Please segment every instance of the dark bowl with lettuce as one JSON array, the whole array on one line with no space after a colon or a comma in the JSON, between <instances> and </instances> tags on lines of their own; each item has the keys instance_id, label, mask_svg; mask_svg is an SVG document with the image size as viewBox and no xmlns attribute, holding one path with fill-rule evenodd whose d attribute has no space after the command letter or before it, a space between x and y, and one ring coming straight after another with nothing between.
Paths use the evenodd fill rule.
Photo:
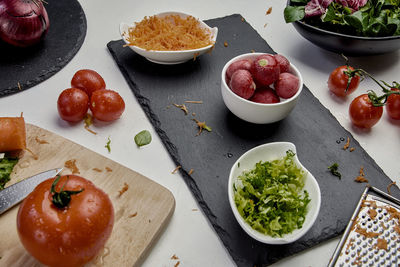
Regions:
<instances>
[{"instance_id":1,"label":"dark bowl with lettuce","mask_svg":"<svg viewBox=\"0 0 400 267\"><path fill-rule=\"evenodd\" d=\"M340 53L351 56L360 56L381 54L393 52L400 49L400 1L392 0L289 0L283 14L287 23L292 23L295 29L306 39L318 46L322 48L336 53Z\"/></svg>"}]
</instances>

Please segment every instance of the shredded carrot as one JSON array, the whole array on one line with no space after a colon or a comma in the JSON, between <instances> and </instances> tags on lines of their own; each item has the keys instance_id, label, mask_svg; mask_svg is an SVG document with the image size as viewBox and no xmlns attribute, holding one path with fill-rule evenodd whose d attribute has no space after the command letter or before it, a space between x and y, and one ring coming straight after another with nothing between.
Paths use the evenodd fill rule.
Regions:
<instances>
[{"instance_id":1,"label":"shredded carrot","mask_svg":"<svg viewBox=\"0 0 400 267\"><path fill-rule=\"evenodd\" d=\"M127 183L124 183L124 184L123 188L119 191L119 195L118 196L120 197L128 190L129 186Z\"/></svg>"},{"instance_id":2,"label":"shredded carrot","mask_svg":"<svg viewBox=\"0 0 400 267\"><path fill-rule=\"evenodd\" d=\"M174 51L196 49L215 44L211 39L211 32L205 28L201 28L199 20L191 16L184 18L177 15L168 15L164 17L151 16L149 17L146 16L141 22L135 23L135 26L129 29L127 40L129 42L128 46L137 46L146 50L167 51Z\"/></svg>"},{"instance_id":3,"label":"shredded carrot","mask_svg":"<svg viewBox=\"0 0 400 267\"><path fill-rule=\"evenodd\" d=\"M37 137L36 135L35 140L36 142L40 144L48 144L50 143L45 140L39 139L38 135Z\"/></svg>"},{"instance_id":4,"label":"shredded carrot","mask_svg":"<svg viewBox=\"0 0 400 267\"><path fill-rule=\"evenodd\" d=\"M77 166L76 165L76 159L70 159L72 160L68 160L64 163L64 167L65 167L71 170L73 174L80 174L80 172Z\"/></svg>"},{"instance_id":5,"label":"shredded carrot","mask_svg":"<svg viewBox=\"0 0 400 267\"><path fill-rule=\"evenodd\" d=\"M171 173L174 174L183 166L180 165L176 167Z\"/></svg>"},{"instance_id":6,"label":"shredded carrot","mask_svg":"<svg viewBox=\"0 0 400 267\"><path fill-rule=\"evenodd\" d=\"M199 100L200 101L192 100L188 100L184 102L186 103L190 103L199 104L203 104L203 101Z\"/></svg>"},{"instance_id":7,"label":"shredded carrot","mask_svg":"<svg viewBox=\"0 0 400 267\"><path fill-rule=\"evenodd\" d=\"M137 212L134 213L130 215L129 214L129 218L132 218L137 216Z\"/></svg>"},{"instance_id":8,"label":"shredded carrot","mask_svg":"<svg viewBox=\"0 0 400 267\"><path fill-rule=\"evenodd\" d=\"M347 150L349 147L350 143L350 139L348 136L346 144L343 146L343 150Z\"/></svg>"},{"instance_id":9,"label":"shredded carrot","mask_svg":"<svg viewBox=\"0 0 400 267\"><path fill-rule=\"evenodd\" d=\"M396 182L395 181L391 183L387 186L387 191L390 196L391 194L391 190L390 190L393 185L396 185Z\"/></svg>"}]
</instances>

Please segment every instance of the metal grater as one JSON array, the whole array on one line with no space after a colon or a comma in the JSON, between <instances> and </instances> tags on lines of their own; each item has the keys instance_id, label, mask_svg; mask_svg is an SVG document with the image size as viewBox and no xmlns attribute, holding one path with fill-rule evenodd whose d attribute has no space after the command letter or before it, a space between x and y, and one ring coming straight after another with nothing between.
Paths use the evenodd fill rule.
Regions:
<instances>
[{"instance_id":1,"label":"metal grater","mask_svg":"<svg viewBox=\"0 0 400 267\"><path fill-rule=\"evenodd\" d=\"M400 200L397 199L374 187L367 186L361 197L359 202L333 255L328 267L342 267L349 266L353 267L360 266L400 266Z\"/></svg>"}]
</instances>

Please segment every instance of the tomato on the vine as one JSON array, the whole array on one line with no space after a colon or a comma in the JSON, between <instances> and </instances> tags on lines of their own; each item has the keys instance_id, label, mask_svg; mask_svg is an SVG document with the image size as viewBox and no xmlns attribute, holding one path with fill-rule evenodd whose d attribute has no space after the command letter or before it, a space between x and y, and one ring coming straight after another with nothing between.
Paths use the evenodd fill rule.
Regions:
<instances>
[{"instance_id":1,"label":"tomato on the vine","mask_svg":"<svg viewBox=\"0 0 400 267\"><path fill-rule=\"evenodd\" d=\"M94 118L103 121L112 121L117 119L121 116L125 109L125 105L124 101L120 95L116 92L112 90L104 89L102 90L98 90L93 93L90 100L90 110L92 111Z\"/></svg>"},{"instance_id":2,"label":"tomato on the vine","mask_svg":"<svg viewBox=\"0 0 400 267\"><path fill-rule=\"evenodd\" d=\"M93 92L97 90L105 89L106 85L104 80L101 75L96 72L96 71L88 69L84 69L77 71L74 75L71 81L71 86L75 88L78 88L83 90L88 94L89 98L90 98Z\"/></svg>"},{"instance_id":3,"label":"tomato on the vine","mask_svg":"<svg viewBox=\"0 0 400 267\"><path fill-rule=\"evenodd\" d=\"M393 119L398 120L400 119L400 94L390 94L387 99L386 104L386 110L388 114L389 117ZM390 90L400 92L400 89L396 88L393 88Z\"/></svg>"},{"instance_id":4,"label":"tomato on the vine","mask_svg":"<svg viewBox=\"0 0 400 267\"><path fill-rule=\"evenodd\" d=\"M350 66L344 65L339 67L332 71L329 77L328 82L328 86L329 90L337 96L342 97L349 95L357 89L360 83L360 77L356 70ZM351 79L350 84L349 81L350 77Z\"/></svg>"},{"instance_id":5,"label":"tomato on the vine","mask_svg":"<svg viewBox=\"0 0 400 267\"><path fill-rule=\"evenodd\" d=\"M362 94L354 99L351 103L349 107L349 112L350 118L353 124L358 127L363 128L370 128L374 126L378 122L382 116L383 112L383 106L374 106L368 94Z\"/></svg>"},{"instance_id":6,"label":"tomato on the vine","mask_svg":"<svg viewBox=\"0 0 400 267\"><path fill-rule=\"evenodd\" d=\"M70 88L66 89L59 95L57 103L58 113L62 119L71 122L77 122L82 120L85 116L88 110L89 97L85 92L80 89L76 88Z\"/></svg>"},{"instance_id":7,"label":"tomato on the vine","mask_svg":"<svg viewBox=\"0 0 400 267\"><path fill-rule=\"evenodd\" d=\"M75 175L66 175L60 177L48 179L37 186L26 198L19 207L17 218L17 228L20 239L24 247L32 256L45 265L62 267L66 266L70 267L81 266L93 259L104 246L111 234L114 222L114 210L110 199L107 194L95 186L91 181Z\"/></svg>"}]
</instances>

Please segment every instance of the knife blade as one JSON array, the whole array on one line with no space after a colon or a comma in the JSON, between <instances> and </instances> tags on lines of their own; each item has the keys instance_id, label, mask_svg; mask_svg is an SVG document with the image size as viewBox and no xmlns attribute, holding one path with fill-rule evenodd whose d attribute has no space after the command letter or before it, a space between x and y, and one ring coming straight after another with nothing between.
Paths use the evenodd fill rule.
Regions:
<instances>
[{"instance_id":1,"label":"knife blade","mask_svg":"<svg viewBox=\"0 0 400 267\"><path fill-rule=\"evenodd\" d=\"M47 179L55 177L59 173L61 172L63 168L54 168L56 169L49 170L35 175L25 179L19 182L7 187L0 192L0 215L20 202L30 193L31 193L36 186Z\"/></svg>"}]
</instances>

